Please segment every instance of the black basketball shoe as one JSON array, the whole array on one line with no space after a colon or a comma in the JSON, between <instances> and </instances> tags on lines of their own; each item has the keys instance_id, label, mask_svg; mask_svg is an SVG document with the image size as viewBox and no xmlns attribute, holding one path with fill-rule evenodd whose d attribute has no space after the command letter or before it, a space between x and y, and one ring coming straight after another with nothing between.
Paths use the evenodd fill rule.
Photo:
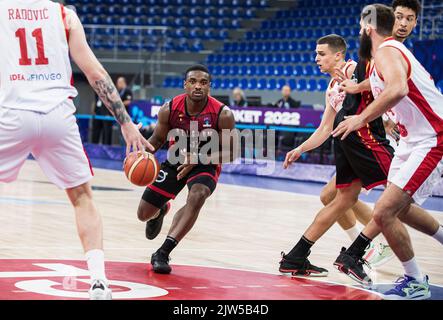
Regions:
<instances>
[{"instance_id":1,"label":"black basketball shoe","mask_svg":"<svg viewBox=\"0 0 443 320\"><path fill-rule=\"evenodd\" d=\"M159 214L157 217L146 222L146 226L145 233L147 239L152 240L156 238L160 232L162 227L164 216L169 212L170 208L170 204L168 201L160 210Z\"/></svg>"},{"instance_id":2,"label":"black basketball shoe","mask_svg":"<svg viewBox=\"0 0 443 320\"><path fill-rule=\"evenodd\" d=\"M172 269L169 264L169 260L170 260L169 256L164 252L160 250L157 250L151 257L151 262L153 270L156 273L163 274L167 274L171 273Z\"/></svg>"},{"instance_id":3,"label":"black basketball shoe","mask_svg":"<svg viewBox=\"0 0 443 320\"><path fill-rule=\"evenodd\" d=\"M280 262L279 272L286 274L291 274L291 276L319 277L324 277L328 275L328 270L315 266L311 264L307 257L310 253L310 250L307 255L304 257L290 258L282 252L282 259Z\"/></svg>"},{"instance_id":4,"label":"black basketball shoe","mask_svg":"<svg viewBox=\"0 0 443 320\"><path fill-rule=\"evenodd\" d=\"M372 281L363 268L363 265L367 265L370 269L369 263L361 257L353 255L347 252L345 247L343 247L340 254L334 263L334 267L335 265L339 271L349 276L350 278L364 286L370 287L372 285Z\"/></svg>"}]
</instances>

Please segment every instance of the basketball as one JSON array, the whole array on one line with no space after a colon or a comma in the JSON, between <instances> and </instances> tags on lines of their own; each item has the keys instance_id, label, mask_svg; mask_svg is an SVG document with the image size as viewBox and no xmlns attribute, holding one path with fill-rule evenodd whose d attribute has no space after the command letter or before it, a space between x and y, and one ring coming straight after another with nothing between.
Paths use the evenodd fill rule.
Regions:
<instances>
[{"instance_id":1,"label":"basketball","mask_svg":"<svg viewBox=\"0 0 443 320\"><path fill-rule=\"evenodd\" d=\"M129 181L135 185L140 186L146 186L152 184L156 179L159 172L160 167L158 162L154 155L150 153L146 152L132 152L124 159L124 168L125 174Z\"/></svg>"}]
</instances>

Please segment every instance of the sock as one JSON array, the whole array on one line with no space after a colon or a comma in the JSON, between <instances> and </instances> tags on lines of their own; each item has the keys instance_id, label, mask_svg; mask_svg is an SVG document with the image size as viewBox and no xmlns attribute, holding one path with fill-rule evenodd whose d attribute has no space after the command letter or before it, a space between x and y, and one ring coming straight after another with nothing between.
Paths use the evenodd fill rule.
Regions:
<instances>
[{"instance_id":1,"label":"sock","mask_svg":"<svg viewBox=\"0 0 443 320\"><path fill-rule=\"evenodd\" d=\"M359 257L363 257L365 250L372 240L367 237L361 232L348 249L348 253L355 255Z\"/></svg>"},{"instance_id":2,"label":"sock","mask_svg":"<svg viewBox=\"0 0 443 320\"><path fill-rule=\"evenodd\" d=\"M347 234L351 240L352 241L354 241L359 235L361 231L359 227L358 227L356 223L354 226L346 230L344 230Z\"/></svg>"},{"instance_id":3,"label":"sock","mask_svg":"<svg viewBox=\"0 0 443 320\"><path fill-rule=\"evenodd\" d=\"M169 236L168 236L162 245L159 249L160 250L164 252L165 254L169 255L172 250L177 246L178 242L178 241L173 238Z\"/></svg>"},{"instance_id":4,"label":"sock","mask_svg":"<svg viewBox=\"0 0 443 320\"><path fill-rule=\"evenodd\" d=\"M94 249L89 251L85 254L89 271L90 273L91 281L96 280L101 280L105 282L106 283L108 283L105 273L104 253L103 250L99 249Z\"/></svg>"},{"instance_id":5,"label":"sock","mask_svg":"<svg viewBox=\"0 0 443 320\"><path fill-rule=\"evenodd\" d=\"M307 256L308 253L310 249L314 244L316 242L313 242L302 236L300 240L299 241L289 253L287 256L292 258L303 257Z\"/></svg>"},{"instance_id":6,"label":"sock","mask_svg":"<svg viewBox=\"0 0 443 320\"><path fill-rule=\"evenodd\" d=\"M438 230L437 231L432 237L438 241L442 244L443 244L443 227L440 225Z\"/></svg>"},{"instance_id":7,"label":"sock","mask_svg":"<svg viewBox=\"0 0 443 320\"><path fill-rule=\"evenodd\" d=\"M422 282L424 278L416 261L414 256L411 260L404 262L402 262L403 267L405 271L405 275L415 278L417 281Z\"/></svg>"}]
</instances>

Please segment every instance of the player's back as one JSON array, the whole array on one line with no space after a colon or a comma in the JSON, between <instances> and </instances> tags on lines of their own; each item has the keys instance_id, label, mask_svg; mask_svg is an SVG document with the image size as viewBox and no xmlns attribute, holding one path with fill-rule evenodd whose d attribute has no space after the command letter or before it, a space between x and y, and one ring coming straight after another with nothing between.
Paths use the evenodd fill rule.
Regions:
<instances>
[{"instance_id":1,"label":"player's back","mask_svg":"<svg viewBox=\"0 0 443 320\"><path fill-rule=\"evenodd\" d=\"M392 39L388 39L379 47L393 47L399 50L408 64L408 83L409 93L395 106L387 113L399 126L401 135L404 140L412 143L419 142L437 135L443 135L443 127L441 124L443 117L443 96L438 90L430 75L410 51L401 43ZM384 79L379 75L376 65L370 75L372 91L376 97L384 90Z\"/></svg>"},{"instance_id":2,"label":"player's back","mask_svg":"<svg viewBox=\"0 0 443 320\"><path fill-rule=\"evenodd\" d=\"M46 0L0 0L0 42L2 46L0 53L0 107L28 110L46 113L70 97L75 97L78 93L72 85L72 71L69 56L68 39L69 35L66 23L66 10L61 4Z\"/></svg>"}]
</instances>

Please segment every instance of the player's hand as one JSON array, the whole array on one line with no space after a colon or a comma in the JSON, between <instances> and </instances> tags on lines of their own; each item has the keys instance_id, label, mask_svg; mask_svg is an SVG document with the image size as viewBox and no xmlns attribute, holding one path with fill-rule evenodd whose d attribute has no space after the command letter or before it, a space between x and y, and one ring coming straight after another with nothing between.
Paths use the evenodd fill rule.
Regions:
<instances>
[{"instance_id":1,"label":"player's hand","mask_svg":"<svg viewBox=\"0 0 443 320\"><path fill-rule=\"evenodd\" d=\"M283 166L284 169L287 169L289 166L291 164L297 160L299 159L302 154L301 150L298 148L296 148L286 154L286 157Z\"/></svg>"},{"instance_id":2,"label":"player's hand","mask_svg":"<svg viewBox=\"0 0 443 320\"><path fill-rule=\"evenodd\" d=\"M180 165L177 169L178 174L177 176L177 180L180 180L189 174L196 164L192 164L191 161L191 154L185 150L180 150L180 153L185 157L184 160L183 164Z\"/></svg>"},{"instance_id":3,"label":"player's hand","mask_svg":"<svg viewBox=\"0 0 443 320\"><path fill-rule=\"evenodd\" d=\"M334 79L338 82L341 83L345 80L348 79L346 75L340 68L337 67L333 69L335 69L335 75Z\"/></svg>"},{"instance_id":4,"label":"player's hand","mask_svg":"<svg viewBox=\"0 0 443 320\"><path fill-rule=\"evenodd\" d=\"M340 83L339 90L340 92L344 92L348 94L356 94L360 92L358 84L357 84L353 81L349 79L345 79Z\"/></svg>"},{"instance_id":5,"label":"player's hand","mask_svg":"<svg viewBox=\"0 0 443 320\"><path fill-rule=\"evenodd\" d=\"M334 138L340 136L341 134L341 140L343 140L352 132L357 130L361 128L366 124L361 121L361 117L357 115L352 115L354 116L348 116L332 131L332 135Z\"/></svg>"},{"instance_id":6,"label":"player's hand","mask_svg":"<svg viewBox=\"0 0 443 320\"><path fill-rule=\"evenodd\" d=\"M399 140L400 136L398 127L395 122L391 120L386 120L388 121L383 121L384 126L386 134L387 134L393 138L397 141Z\"/></svg>"},{"instance_id":7,"label":"player's hand","mask_svg":"<svg viewBox=\"0 0 443 320\"><path fill-rule=\"evenodd\" d=\"M142 124L136 125L131 121L121 125L121 131L124 139L126 143L126 156L130 153L132 146L132 151L136 152L139 151L146 151L147 148L151 152L155 152L155 149L141 134L139 130Z\"/></svg>"}]
</instances>

